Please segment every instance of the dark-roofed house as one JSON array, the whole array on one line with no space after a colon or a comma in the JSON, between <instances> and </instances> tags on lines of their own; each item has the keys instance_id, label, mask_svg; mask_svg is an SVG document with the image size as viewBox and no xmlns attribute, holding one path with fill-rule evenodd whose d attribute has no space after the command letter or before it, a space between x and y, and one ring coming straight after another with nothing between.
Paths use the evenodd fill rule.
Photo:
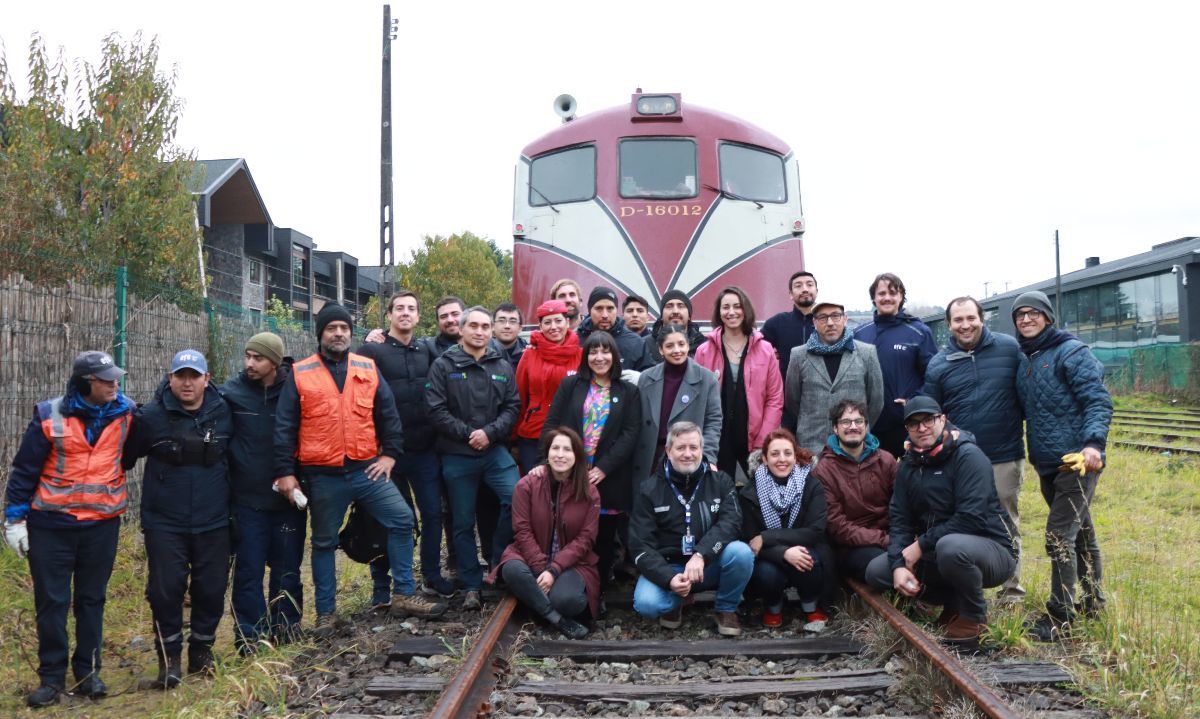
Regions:
<instances>
[{"instance_id":1,"label":"dark-roofed house","mask_svg":"<svg viewBox=\"0 0 1200 719\"><path fill-rule=\"evenodd\" d=\"M355 316L360 316L360 309L358 299L358 258L345 252L313 250L314 295L315 311L319 312L321 307L327 302L335 302L342 305Z\"/></svg>"},{"instance_id":2,"label":"dark-roofed house","mask_svg":"<svg viewBox=\"0 0 1200 719\"><path fill-rule=\"evenodd\" d=\"M274 255L275 249L273 222L244 159L198 160L191 187L197 206L197 218L203 232L206 252L206 273L209 279L208 294L212 302L259 312L264 309L267 296L264 271L267 256Z\"/></svg>"}]
</instances>

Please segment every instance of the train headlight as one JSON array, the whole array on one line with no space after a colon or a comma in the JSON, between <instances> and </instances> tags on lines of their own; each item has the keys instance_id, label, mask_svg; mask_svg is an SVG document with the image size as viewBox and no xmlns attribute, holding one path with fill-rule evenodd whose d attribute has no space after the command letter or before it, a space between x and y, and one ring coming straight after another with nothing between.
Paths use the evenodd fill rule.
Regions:
<instances>
[{"instance_id":1,"label":"train headlight","mask_svg":"<svg viewBox=\"0 0 1200 719\"><path fill-rule=\"evenodd\" d=\"M520 222L516 222L513 227L513 237L524 237L526 234L526 229L524 224Z\"/></svg>"},{"instance_id":2,"label":"train headlight","mask_svg":"<svg viewBox=\"0 0 1200 719\"><path fill-rule=\"evenodd\" d=\"M670 115L677 112L678 106L675 98L669 95L657 95L655 96L644 96L638 99L637 104L637 112L642 115Z\"/></svg>"},{"instance_id":3,"label":"train headlight","mask_svg":"<svg viewBox=\"0 0 1200 719\"><path fill-rule=\"evenodd\" d=\"M797 235L801 234L805 232L805 227L803 218L796 218L792 224L792 230L793 234Z\"/></svg>"}]
</instances>

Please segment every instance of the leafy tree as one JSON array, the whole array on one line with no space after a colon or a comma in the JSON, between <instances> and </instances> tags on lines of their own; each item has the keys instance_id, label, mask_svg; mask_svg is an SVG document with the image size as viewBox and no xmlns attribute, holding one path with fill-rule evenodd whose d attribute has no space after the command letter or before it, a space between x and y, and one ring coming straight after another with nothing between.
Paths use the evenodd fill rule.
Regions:
<instances>
[{"instance_id":1,"label":"leafy tree","mask_svg":"<svg viewBox=\"0 0 1200 719\"><path fill-rule=\"evenodd\" d=\"M271 330L288 329L297 331L301 330L303 326L301 322L295 318L294 312L279 297L271 296L268 300L263 314L268 319L268 323Z\"/></svg>"},{"instance_id":2,"label":"leafy tree","mask_svg":"<svg viewBox=\"0 0 1200 719\"><path fill-rule=\"evenodd\" d=\"M444 295L460 296L468 306L478 304L491 308L511 298L512 252L500 250L492 240L483 239L467 231L447 237L425 235L419 248L414 250L410 262L399 264L396 269L396 286L410 289L420 297L422 310L419 331L423 334L436 333L436 319L433 304Z\"/></svg>"},{"instance_id":3,"label":"leafy tree","mask_svg":"<svg viewBox=\"0 0 1200 719\"><path fill-rule=\"evenodd\" d=\"M0 56L0 247L0 270L16 269L47 281L104 276L121 263L129 265L131 290L169 294L194 293L199 287L194 201L188 186L193 166L189 155L173 144L182 101L175 96L175 76L159 72L157 41L143 42L139 34L126 44L117 34L104 38L99 63L80 62L73 77L61 52L52 59L39 35L33 36L29 49L29 97L18 99L6 60Z\"/></svg>"}]
</instances>

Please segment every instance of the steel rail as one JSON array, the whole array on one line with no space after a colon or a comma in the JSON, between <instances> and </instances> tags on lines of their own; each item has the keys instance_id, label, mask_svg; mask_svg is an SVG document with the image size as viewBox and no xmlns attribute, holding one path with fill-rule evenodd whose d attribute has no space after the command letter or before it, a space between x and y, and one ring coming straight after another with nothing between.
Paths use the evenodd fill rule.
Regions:
<instances>
[{"instance_id":1,"label":"steel rail","mask_svg":"<svg viewBox=\"0 0 1200 719\"><path fill-rule=\"evenodd\" d=\"M846 579L847 583L860 598L879 614L907 641L919 651L987 716L993 719L1019 719L1022 715L1017 712L988 686L964 668L955 656L926 634L882 596L870 590L862 583L852 579Z\"/></svg>"},{"instance_id":2,"label":"steel rail","mask_svg":"<svg viewBox=\"0 0 1200 719\"><path fill-rule=\"evenodd\" d=\"M503 648L518 630L512 619L518 602L512 595L505 594L491 616L459 670L439 697L428 716L435 719L483 719L492 715L490 696L497 678L496 663Z\"/></svg>"}]
</instances>

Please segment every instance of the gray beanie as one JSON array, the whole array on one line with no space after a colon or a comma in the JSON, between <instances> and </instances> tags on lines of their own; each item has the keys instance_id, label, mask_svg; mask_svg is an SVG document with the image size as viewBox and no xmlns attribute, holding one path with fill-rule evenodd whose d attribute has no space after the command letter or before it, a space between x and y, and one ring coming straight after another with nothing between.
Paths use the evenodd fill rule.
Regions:
<instances>
[{"instance_id":1,"label":"gray beanie","mask_svg":"<svg viewBox=\"0 0 1200 719\"><path fill-rule=\"evenodd\" d=\"M1023 293L1014 300L1011 311L1014 321L1018 308L1025 307L1030 307L1040 311L1047 317L1049 324L1054 324L1056 320L1053 308L1047 296L1044 292L1034 290Z\"/></svg>"}]
</instances>

